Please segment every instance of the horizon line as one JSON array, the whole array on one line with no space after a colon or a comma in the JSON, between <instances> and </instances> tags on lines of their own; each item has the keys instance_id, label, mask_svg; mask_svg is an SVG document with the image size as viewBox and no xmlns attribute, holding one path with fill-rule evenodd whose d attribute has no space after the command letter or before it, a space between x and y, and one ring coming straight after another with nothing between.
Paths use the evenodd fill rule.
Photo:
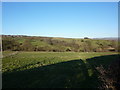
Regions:
<instances>
[{"instance_id":1,"label":"horizon line","mask_svg":"<svg viewBox=\"0 0 120 90\"><path fill-rule=\"evenodd\" d=\"M6 35L15 36L29 36L33 37L31 36L42 37L47 37L60 38L72 38L79 39L87 37L88 38L92 38L90 39L95 38L119 38L120 36L113 37L115 36L111 37L90 37L86 36L82 37L61 37L57 36L59 37L55 36L48 36L36 35L31 35L21 34L17 35L19 34L15 35L16 34L2 34L0 35L4 35L8 36Z\"/></svg>"}]
</instances>

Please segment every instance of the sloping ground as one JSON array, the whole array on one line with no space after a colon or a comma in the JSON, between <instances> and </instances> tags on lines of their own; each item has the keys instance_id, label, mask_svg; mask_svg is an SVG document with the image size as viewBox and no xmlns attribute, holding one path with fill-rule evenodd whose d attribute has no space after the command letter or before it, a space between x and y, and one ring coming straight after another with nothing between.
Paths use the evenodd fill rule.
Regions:
<instances>
[{"instance_id":1,"label":"sloping ground","mask_svg":"<svg viewBox=\"0 0 120 90\"><path fill-rule=\"evenodd\" d=\"M101 82L101 84L99 86L100 89L106 89L106 88L115 90L119 90L120 86L120 56L119 54L117 55L103 56L101 58L97 57L93 58L95 59L90 60L88 59L89 64L91 65L93 70L97 73L98 73L98 77Z\"/></svg>"},{"instance_id":2,"label":"sloping ground","mask_svg":"<svg viewBox=\"0 0 120 90\"><path fill-rule=\"evenodd\" d=\"M117 47L118 43L117 41L107 40L103 40L87 39L80 39L66 38L62 38L48 37L44 37L28 36L17 36L19 37L12 35L14 36L6 36L8 35L4 36L3 35L2 40L3 50L6 51L4 50L19 51L42 51L63 52L73 51L76 52L96 52L113 51L117 51L118 49ZM112 49L112 50L110 49L111 47Z\"/></svg>"},{"instance_id":3,"label":"sloping ground","mask_svg":"<svg viewBox=\"0 0 120 90\"><path fill-rule=\"evenodd\" d=\"M7 72L3 73L3 88L27 88L62 88L97 88L101 89L106 88L112 88L107 84L112 82L107 80L109 78L104 77L104 75L102 75L101 71L111 71L110 73L106 73L104 74L112 76L110 78L114 80L112 81L116 81L115 86L116 89L118 84L119 86L119 81L116 80L118 79L116 76L119 69L119 63L113 64L114 61L115 63L117 59L118 61L119 55L115 54L117 55L108 55L95 57L84 60L80 59L71 60L69 61L60 62L53 64L40 66L38 65L42 63L34 63L40 67L29 68L27 69L27 67L30 67L35 64L28 64L30 65L22 68L26 68L26 69L21 70L17 69L12 71L13 72ZM106 83L103 81L101 77L103 77L108 83ZM113 69L112 64L117 66ZM99 68L101 68L102 66L103 70ZM105 86L106 84L107 86L107 87Z\"/></svg>"},{"instance_id":4,"label":"sloping ground","mask_svg":"<svg viewBox=\"0 0 120 90\"><path fill-rule=\"evenodd\" d=\"M101 88L101 89L108 88L112 88L114 90L119 90L120 88L120 57L114 61L109 65L107 69L106 69L102 66L96 68L100 74L100 78L103 82L103 84Z\"/></svg>"}]
</instances>

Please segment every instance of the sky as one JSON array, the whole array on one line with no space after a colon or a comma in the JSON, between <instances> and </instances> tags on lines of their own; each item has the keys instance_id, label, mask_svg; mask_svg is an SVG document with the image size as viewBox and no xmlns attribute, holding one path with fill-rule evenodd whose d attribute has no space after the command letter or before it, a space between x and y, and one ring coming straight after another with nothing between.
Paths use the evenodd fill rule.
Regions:
<instances>
[{"instance_id":1,"label":"sky","mask_svg":"<svg viewBox=\"0 0 120 90\"><path fill-rule=\"evenodd\" d=\"M57 37L74 38L82 38L86 37L93 38L112 37L117 37L118 35L118 3L116 2L3 2L2 5L2 34L9 35L20 35L39 36Z\"/></svg>"}]
</instances>

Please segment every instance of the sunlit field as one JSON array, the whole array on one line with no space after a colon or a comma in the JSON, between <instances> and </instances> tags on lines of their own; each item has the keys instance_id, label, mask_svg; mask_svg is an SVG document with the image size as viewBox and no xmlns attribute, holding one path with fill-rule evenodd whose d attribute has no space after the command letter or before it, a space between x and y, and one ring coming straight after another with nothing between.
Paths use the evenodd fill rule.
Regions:
<instances>
[{"instance_id":1,"label":"sunlit field","mask_svg":"<svg viewBox=\"0 0 120 90\"><path fill-rule=\"evenodd\" d=\"M36 87L41 88L45 88L52 87L50 88L60 87L67 88L74 87L78 87L82 88L87 87L99 87L101 83L101 82L98 77L97 70L96 72L96 67L98 67L101 65L106 68L109 64L118 58L118 54L114 52L70 52L20 52L6 51L4 52L3 53L3 57L2 61L3 65L2 64L3 80L3 88L14 87L21 87L21 88L25 87L29 87L36 88Z\"/></svg>"},{"instance_id":2,"label":"sunlit field","mask_svg":"<svg viewBox=\"0 0 120 90\"><path fill-rule=\"evenodd\" d=\"M116 2L60 2L62 1L56 2L11 2L11 0L6 0L4 3L3 1L1 6L2 10L2 26L4 30L0 37L0 41L1 52L0 56L2 63L0 64L2 72L2 85L2 89L11 88L72 88L85 88L89 90L89 88L95 88L99 90L109 89L114 90L119 90L120 88L120 40L118 34L118 8L120 3Z\"/></svg>"}]
</instances>

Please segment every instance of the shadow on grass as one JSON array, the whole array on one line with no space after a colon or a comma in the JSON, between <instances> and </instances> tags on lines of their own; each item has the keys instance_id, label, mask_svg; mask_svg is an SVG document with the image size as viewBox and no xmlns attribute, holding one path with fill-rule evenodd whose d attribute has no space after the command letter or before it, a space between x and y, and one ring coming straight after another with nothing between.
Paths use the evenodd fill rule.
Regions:
<instances>
[{"instance_id":1,"label":"shadow on grass","mask_svg":"<svg viewBox=\"0 0 120 90\"><path fill-rule=\"evenodd\" d=\"M41 88L98 88L101 82L98 77L99 73L98 75L96 68L97 67L100 65L102 65L107 68L107 64L108 65L117 58L118 58L118 55L111 55L107 56L102 56L89 59L86 60L86 64L83 60L73 60L65 62L63 62L55 64L43 66L26 70L22 71L15 71L8 73L3 73L3 84L2 82L3 88L6 88Z\"/></svg>"},{"instance_id":2,"label":"shadow on grass","mask_svg":"<svg viewBox=\"0 0 120 90\"><path fill-rule=\"evenodd\" d=\"M120 55L118 54L116 55L109 55L98 57L96 57L89 59L86 60L87 63L85 64L88 65L90 67L94 74L94 77L98 78L99 82L98 88L99 87L101 89L112 88L110 89L117 90L119 87L120 89L120 81L118 81L120 77L120 70L119 72L120 66L119 68L120 64Z\"/></svg>"}]
</instances>

